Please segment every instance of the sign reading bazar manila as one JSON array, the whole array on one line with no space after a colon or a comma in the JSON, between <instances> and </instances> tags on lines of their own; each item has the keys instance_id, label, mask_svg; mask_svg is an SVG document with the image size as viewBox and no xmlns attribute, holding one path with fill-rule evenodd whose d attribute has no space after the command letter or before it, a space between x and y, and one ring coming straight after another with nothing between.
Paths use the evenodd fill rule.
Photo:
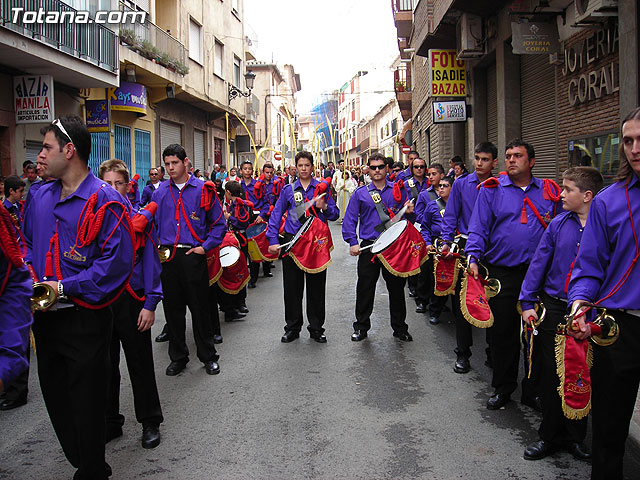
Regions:
<instances>
[{"instance_id":1,"label":"sign reading bazar manila","mask_svg":"<svg viewBox=\"0 0 640 480\"><path fill-rule=\"evenodd\" d=\"M467 95L465 61L457 59L455 50L440 50L430 49L429 55L431 74L431 96L436 97L446 96L463 97Z\"/></svg>"},{"instance_id":2,"label":"sign reading bazar manila","mask_svg":"<svg viewBox=\"0 0 640 480\"><path fill-rule=\"evenodd\" d=\"M49 75L26 75L13 77L14 100L16 120L16 124L41 123L49 123L53 121L55 117L54 108L54 97L53 78Z\"/></svg>"}]
</instances>

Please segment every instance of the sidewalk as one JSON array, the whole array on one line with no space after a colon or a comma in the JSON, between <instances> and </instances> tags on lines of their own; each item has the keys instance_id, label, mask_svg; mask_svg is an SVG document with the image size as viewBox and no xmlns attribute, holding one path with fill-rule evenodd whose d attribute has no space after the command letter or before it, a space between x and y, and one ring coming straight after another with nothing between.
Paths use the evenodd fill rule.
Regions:
<instances>
[{"instance_id":1,"label":"sidewalk","mask_svg":"<svg viewBox=\"0 0 640 480\"><path fill-rule=\"evenodd\" d=\"M640 394L639 394L634 411L634 412L630 426L629 432L629 436L633 438L636 442L640 444Z\"/></svg>"}]
</instances>

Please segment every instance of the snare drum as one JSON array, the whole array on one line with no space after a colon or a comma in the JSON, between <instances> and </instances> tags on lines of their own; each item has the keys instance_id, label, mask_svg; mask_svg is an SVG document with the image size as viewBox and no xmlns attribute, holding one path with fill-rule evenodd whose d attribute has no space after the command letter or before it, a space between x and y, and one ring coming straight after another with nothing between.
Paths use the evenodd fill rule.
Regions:
<instances>
[{"instance_id":1,"label":"snare drum","mask_svg":"<svg viewBox=\"0 0 640 480\"><path fill-rule=\"evenodd\" d=\"M268 227L268 223L261 223L259 224L251 224L246 230L246 234L248 241L248 250L251 260L256 262L267 261L276 261L279 255L273 255L268 252L269 243L266 237L266 232Z\"/></svg>"},{"instance_id":2,"label":"snare drum","mask_svg":"<svg viewBox=\"0 0 640 480\"><path fill-rule=\"evenodd\" d=\"M333 248L332 238L329 228L326 223L314 216L310 216L304 223L293 238L289 247L287 253L294 261L300 269L308 273L318 273L325 270L331 262L331 252Z\"/></svg>"},{"instance_id":3,"label":"snare drum","mask_svg":"<svg viewBox=\"0 0 640 480\"><path fill-rule=\"evenodd\" d=\"M240 257L240 251L237 247L230 245L220 248L220 263L223 268L229 268L237 263Z\"/></svg>"},{"instance_id":4,"label":"snare drum","mask_svg":"<svg viewBox=\"0 0 640 480\"><path fill-rule=\"evenodd\" d=\"M371 248L372 254L376 256L390 273L397 276L406 277L418 274L420 271L420 267L427 259L426 245L424 240L412 223L405 220L400 220L384 231L380 235Z\"/></svg>"}]
</instances>

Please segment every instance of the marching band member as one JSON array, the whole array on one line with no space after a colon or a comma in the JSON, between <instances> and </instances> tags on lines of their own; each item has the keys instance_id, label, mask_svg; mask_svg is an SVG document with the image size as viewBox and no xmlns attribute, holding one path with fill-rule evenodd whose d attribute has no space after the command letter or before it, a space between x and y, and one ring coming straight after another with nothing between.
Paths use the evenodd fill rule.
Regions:
<instances>
[{"instance_id":1,"label":"marching band member","mask_svg":"<svg viewBox=\"0 0 640 480\"><path fill-rule=\"evenodd\" d=\"M441 236L441 227L442 219L450 194L454 178L446 176L439 181L437 187L439 193L439 197L432 201L428 201L429 193L426 189L419 194L418 204L424 205L426 201L426 207L418 219L421 225L420 232L426 243L428 251L433 251L434 247L434 241ZM429 293L428 296L420 298L421 302L415 312L426 312L426 307L425 303L428 298L429 302L429 320L432 325L436 325L440 323L439 318L446 302L447 296L438 296L433 293L434 285L433 262L430 258L422 265L420 274L425 280L422 289L418 291L419 298L426 289Z\"/></svg>"},{"instance_id":2,"label":"marching band member","mask_svg":"<svg viewBox=\"0 0 640 480\"><path fill-rule=\"evenodd\" d=\"M420 157L419 152L412 150L407 155L407 168L402 169L398 172L386 172L394 176L392 178L388 178L392 181L404 180L406 178L412 176L412 171L411 167L414 160ZM394 170L395 164L391 164L392 170ZM395 173L395 175L392 174Z\"/></svg>"},{"instance_id":3,"label":"marching band member","mask_svg":"<svg viewBox=\"0 0 640 480\"><path fill-rule=\"evenodd\" d=\"M30 303L33 282L23 262L21 249L16 237L12 221L6 209L0 205L0 393L28 370L29 364L27 354L29 347L29 328L32 322Z\"/></svg>"},{"instance_id":4,"label":"marching band member","mask_svg":"<svg viewBox=\"0 0 640 480\"><path fill-rule=\"evenodd\" d=\"M485 262L490 277L497 278L502 286L500 293L488 302L495 319L491 328L490 341L493 363L492 387L496 390L487 403L487 409L497 410L509 402L511 394L517 387L520 344L520 317L516 308L521 285L532 256L546 226L555 215L559 198L559 188L556 184L533 177L531 171L535 163L535 154L532 146L520 140L514 140L506 146L505 162L508 174L498 179L485 181L479 193L469 224L469 237L465 248L473 276L478 279L478 262ZM527 391L527 384L523 381L523 403L533 403L533 393Z\"/></svg>"},{"instance_id":5,"label":"marching band member","mask_svg":"<svg viewBox=\"0 0 640 480\"><path fill-rule=\"evenodd\" d=\"M141 196L140 205L143 206L147 205L151 200L153 193L161 184L159 177L159 172L157 168L151 168L149 171L149 182L144 188Z\"/></svg>"},{"instance_id":6,"label":"marching band member","mask_svg":"<svg viewBox=\"0 0 640 480\"><path fill-rule=\"evenodd\" d=\"M289 242L298 231L307 217L311 215L315 217L314 222L322 222L318 229L321 233L310 247L317 258L322 252L323 258L330 258L329 254L331 245L330 232L326 224L327 220L337 220L338 210L334 200L329 196L328 183L315 181L312 177L313 167L313 155L307 151L297 152L295 159L298 175L298 179L283 188L270 217L267 235L269 242L269 253L275 254L279 253L280 242L278 236L281 220L285 212L288 212L284 227L284 243ZM303 324L302 299L306 282L308 330L312 339L319 343L326 343L323 326L325 318L326 263L320 265L311 258L312 265L303 266L299 259L292 257L291 250L282 260L285 312L286 327L281 342L287 343L297 339ZM313 204L307 207L305 203L317 197L320 190L324 190L325 196L316 200Z\"/></svg>"},{"instance_id":7,"label":"marching band member","mask_svg":"<svg viewBox=\"0 0 640 480\"><path fill-rule=\"evenodd\" d=\"M370 317L373 309L376 285L381 269L389 294L389 309L393 336L403 341L411 341L412 337L408 332L408 326L406 322L406 306L404 294L405 277L394 275L377 261L373 262L373 255L370 248L360 251L364 247L370 247L385 228L385 224L407 200L407 192L395 187L385 176L386 164L384 155L374 153L369 157L368 162L372 183L357 189L348 206L342 228L343 239L350 245L350 255L358 256L355 313L356 320L353 324L354 332L351 337L351 341L360 341L367 337L371 324ZM358 224L360 241L359 245L356 230ZM406 212L410 212L414 209L410 203Z\"/></svg>"},{"instance_id":8,"label":"marching band member","mask_svg":"<svg viewBox=\"0 0 640 480\"><path fill-rule=\"evenodd\" d=\"M170 364L165 371L168 376L178 375L187 366L189 351L185 341L186 306L190 309L198 359L204 364L206 372L211 375L221 372L217 361L219 357L215 349L208 297L210 294L206 254L221 243L225 230L225 223L221 205L215 192L215 186L209 182L205 183L189 174L187 168L188 159L184 147L173 143L163 150L163 160L171 180L162 184L153 194L152 201L157 203L158 238L162 250L169 252L169 257L162 265L163 307L168 327Z\"/></svg>"},{"instance_id":9,"label":"marching band member","mask_svg":"<svg viewBox=\"0 0 640 480\"><path fill-rule=\"evenodd\" d=\"M39 379L44 400L53 426L68 461L77 469L74 479L106 479L112 471L105 461L105 416L109 369L109 343L112 327L111 303L123 292L133 267L133 233L128 213L118 193L93 176L87 166L92 143L90 135L79 116L66 116L41 129L44 136L43 145L38 157L44 176L58 179L39 188L25 212L24 229L30 258L36 277L58 294L55 309L35 314L33 329L37 347Z\"/></svg>"},{"instance_id":10,"label":"marching band member","mask_svg":"<svg viewBox=\"0 0 640 480\"><path fill-rule=\"evenodd\" d=\"M593 367L591 371L592 390L593 459L591 480L617 480L623 478L623 460L626 440L638 392L640 366L638 354L640 350L640 296L638 290L640 271L637 264L640 254L638 235L640 231L640 108L636 108L623 120L619 154L620 166L614 184L601 191L593 200L572 275L568 293L569 304L575 309L584 301L593 302L608 309L619 325L620 337L614 344L606 347L594 346ZM586 338L591 333L584 314L577 319L580 332L574 333L577 338Z\"/></svg>"},{"instance_id":11,"label":"marching band member","mask_svg":"<svg viewBox=\"0 0 640 480\"><path fill-rule=\"evenodd\" d=\"M4 182L4 190L5 198L3 202L3 205L17 223L16 227L21 229L22 219L22 207L21 200L24 194L25 186L25 182L17 176L13 175L6 178Z\"/></svg>"},{"instance_id":12,"label":"marching band member","mask_svg":"<svg viewBox=\"0 0 640 480\"><path fill-rule=\"evenodd\" d=\"M478 194L480 184L491 177L491 172L498 162L496 146L490 142L481 142L474 148L474 162L475 172L459 177L453 184L451 192L442 221L441 232L442 239L445 243L441 250L443 254L449 254L450 246L456 238L456 232L460 233L459 247L464 249L469 231L469 222ZM455 317L456 333L456 361L454 365L454 372L462 374L467 373L470 369L471 348L473 341L472 326L463 316L460 309L460 282L458 282L452 304Z\"/></svg>"},{"instance_id":13,"label":"marching band member","mask_svg":"<svg viewBox=\"0 0 640 480\"><path fill-rule=\"evenodd\" d=\"M260 217L266 222L268 222L272 211L283 187L285 183L278 177L274 177L274 165L268 162L263 165L262 174L255 187L256 196L260 195L262 202L262 207L260 211ZM267 261L263 261L263 272L265 277L274 277L271 272L272 262Z\"/></svg>"},{"instance_id":14,"label":"marching band member","mask_svg":"<svg viewBox=\"0 0 640 480\"><path fill-rule=\"evenodd\" d=\"M245 199L253 204L254 210L251 216L251 220L256 223L262 223L266 221L260 214L263 202L263 198L259 200L256 196L255 191L256 179L253 178L253 167L252 163L248 161L244 161L240 166L240 169L242 177L239 181L245 195ZM260 262L252 261L249 257L249 267L251 278L248 285L248 288L255 288L259 276Z\"/></svg>"},{"instance_id":15,"label":"marching band member","mask_svg":"<svg viewBox=\"0 0 640 480\"><path fill-rule=\"evenodd\" d=\"M520 294L523 321L529 324L537 322L539 315L533 308L541 300L546 309L546 316L537 328L538 334L533 348L537 351L534 359L540 363L539 368L541 385L540 392L542 400L542 420L539 430L540 440L528 446L524 452L524 458L530 460L542 459L563 446L576 458L584 460L592 458L582 445L586 435L587 419L569 420L564 416L558 392L559 381L556 371L555 337L558 326L566 322L564 318L567 311L566 294L567 281L580 244L592 200L603 184L603 177L596 169L589 167L573 167L564 172L561 197L565 212L561 213L550 222L541 239L526 274Z\"/></svg>"},{"instance_id":16,"label":"marching band member","mask_svg":"<svg viewBox=\"0 0 640 480\"><path fill-rule=\"evenodd\" d=\"M155 376L150 328L154 324L156 307L162 298L162 290L160 282L161 266L157 251L157 235L153 217L155 203L152 208L140 210L133 220L136 242L135 268L126 291L113 304L113 331L111 336L110 353L111 374L108 394L106 442L123 435L122 428L125 418L119 411L120 375L120 343L124 351L133 392L136 419L144 427L141 442L143 448L155 448L160 442L159 426L163 419ZM120 160L111 159L102 163L99 169L99 177L106 183L115 189L126 199L127 191L130 187L128 170L126 164ZM127 198L125 202L132 218L135 212Z\"/></svg>"}]
</instances>

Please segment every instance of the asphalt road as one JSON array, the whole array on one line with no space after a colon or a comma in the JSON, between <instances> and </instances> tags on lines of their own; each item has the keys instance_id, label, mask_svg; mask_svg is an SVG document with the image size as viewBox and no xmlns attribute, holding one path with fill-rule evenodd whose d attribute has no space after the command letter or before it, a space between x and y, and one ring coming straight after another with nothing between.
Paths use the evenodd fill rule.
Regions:
<instances>
[{"instance_id":1,"label":"asphalt road","mask_svg":"<svg viewBox=\"0 0 640 480\"><path fill-rule=\"evenodd\" d=\"M338 226L331 225L335 246L328 274L326 332L328 344L316 344L303 329L302 337L289 345L279 342L284 329L281 268L278 264L271 279L260 279L257 289L249 291L248 305L251 311L244 322L223 323L224 343L219 346L221 375L209 376L194 356L181 376L168 378L163 372L168 364L167 344L154 344L156 372L165 421L161 427L162 443L152 451L140 448L141 428L135 421L130 383L122 361L121 412L127 417L123 436L107 444L106 454L116 479L379 479L588 479L591 467L562 452L540 461L526 461L521 456L526 445L537 439L538 413L513 401L500 411L487 411L485 404L490 392L490 370L484 366L484 332L476 331L472 371L465 376L453 373L455 337L453 319L446 313L442 325L431 326L424 315L414 313L413 299L408 299L408 324L415 341L405 344L392 337L389 324L388 299L383 281L379 282L369 338L357 344L350 341L355 295L355 258L349 257ZM18 409L0 413L0 479L69 479L74 471L64 457L52 429L41 396L34 367L30 380L29 404ZM628 478L640 478L640 450L635 440L628 441L626 467ZM164 323L161 307L152 334L158 334ZM195 352L189 328L190 348Z\"/></svg>"}]
</instances>

